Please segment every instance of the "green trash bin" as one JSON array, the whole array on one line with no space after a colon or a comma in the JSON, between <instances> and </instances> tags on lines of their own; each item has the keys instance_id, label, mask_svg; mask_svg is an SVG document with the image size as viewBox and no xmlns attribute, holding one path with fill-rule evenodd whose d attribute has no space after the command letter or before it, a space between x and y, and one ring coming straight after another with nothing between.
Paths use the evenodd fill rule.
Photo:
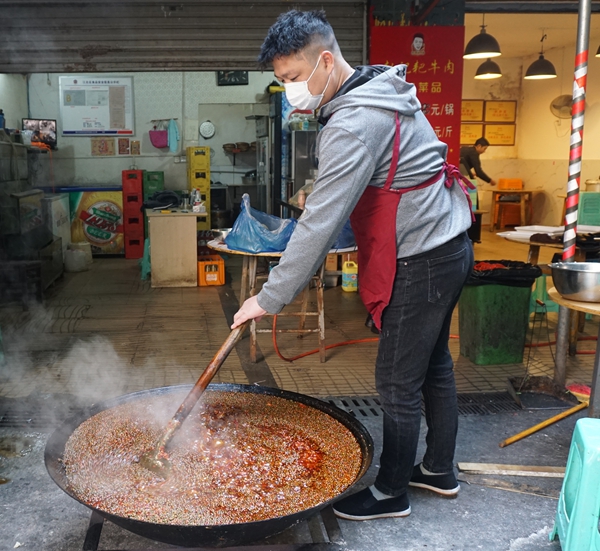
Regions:
<instances>
[{"instance_id":1,"label":"green trash bin","mask_svg":"<svg viewBox=\"0 0 600 551\"><path fill-rule=\"evenodd\" d=\"M539 267L520 262L504 261L483 261L489 264L509 264L503 269L494 269L477 274L475 270L463 290L459 302L459 327L460 353L477 365L522 363L529 320L529 313L531 290L534 280L542 274Z\"/></svg>"}]
</instances>

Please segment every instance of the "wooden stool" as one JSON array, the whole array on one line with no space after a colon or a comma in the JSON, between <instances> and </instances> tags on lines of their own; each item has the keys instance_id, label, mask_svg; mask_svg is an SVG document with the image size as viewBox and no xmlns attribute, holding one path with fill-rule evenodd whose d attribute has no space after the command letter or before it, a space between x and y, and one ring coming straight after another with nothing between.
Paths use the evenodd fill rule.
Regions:
<instances>
[{"instance_id":1,"label":"wooden stool","mask_svg":"<svg viewBox=\"0 0 600 551\"><path fill-rule=\"evenodd\" d=\"M501 217L501 205L504 203L510 205L520 205L520 225L527 225L532 215L532 198L533 192L524 190L492 190L492 201L491 206L492 218L489 229L490 231L494 231L496 229L500 229ZM519 196L519 201L503 202L499 198L506 195L512 195Z\"/></svg>"},{"instance_id":2,"label":"wooden stool","mask_svg":"<svg viewBox=\"0 0 600 551\"><path fill-rule=\"evenodd\" d=\"M299 317L298 329L276 329L276 333L296 333L300 335L305 334L318 333L320 363L326 362L324 310L324 272L325 264L323 263L311 281L315 284L317 295L317 311L308 311L308 301L310 281L301 294L302 305L299 312L283 312L276 315L280 317ZM266 279L268 276L257 276L257 266L258 256L248 254L243 257L242 274L242 281L240 297L240 307L247 298L256 294L256 284L259 279ZM258 329L256 321L252 320L250 326L250 359L254 364L257 360L257 333L272 333L272 329ZM306 329L305 324L307 316L317 316L317 329ZM267 256L264 252L260 256ZM274 255L274 257L280 257L280 255ZM264 316L271 316L271 313Z\"/></svg>"}]
</instances>

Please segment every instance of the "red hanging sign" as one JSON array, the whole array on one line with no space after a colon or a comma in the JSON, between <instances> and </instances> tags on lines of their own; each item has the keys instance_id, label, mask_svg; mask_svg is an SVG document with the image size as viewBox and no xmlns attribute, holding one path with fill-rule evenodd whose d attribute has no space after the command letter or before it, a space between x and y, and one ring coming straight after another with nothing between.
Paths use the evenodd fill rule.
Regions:
<instances>
[{"instance_id":1,"label":"red hanging sign","mask_svg":"<svg viewBox=\"0 0 600 551\"><path fill-rule=\"evenodd\" d=\"M371 30L370 63L391 65L407 64L407 80L416 86L417 96L422 105L422 109L439 139L448 145L448 162L457 166L459 162L461 103L462 95L464 26L387 26L375 25L372 21Z\"/></svg>"}]
</instances>

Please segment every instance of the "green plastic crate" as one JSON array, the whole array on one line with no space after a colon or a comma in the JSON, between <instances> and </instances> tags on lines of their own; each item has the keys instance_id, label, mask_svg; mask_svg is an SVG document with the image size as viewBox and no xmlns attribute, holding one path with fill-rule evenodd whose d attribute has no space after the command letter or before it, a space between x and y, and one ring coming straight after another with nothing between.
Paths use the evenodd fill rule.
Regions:
<instances>
[{"instance_id":1,"label":"green plastic crate","mask_svg":"<svg viewBox=\"0 0 600 551\"><path fill-rule=\"evenodd\" d=\"M155 193L164 190L164 172L160 171L144 171L143 180L143 200L145 201ZM148 225L148 220L146 215L144 212L144 227L145 235L149 236Z\"/></svg>"},{"instance_id":2,"label":"green plastic crate","mask_svg":"<svg viewBox=\"0 0 600 551\"><path fill-rule=\"evenodd\" d=\"M143 182L143 196L144 200L148 199L151 195L152 196L155 192L164 190L164 172L160 171L144 171Z\"/></svg>"},{"instance_id":3,"label":"green plastic crate","mask_svg":"<svg viewBox=\"0 0 600 551\"><path fill-rule=\"evenodd\" d=\"M468 285L464 287L459 302L459 325L460 353L477 365L489 365L522 363L528 326L531 288L516 287L492 284L477 286Z\"/></svg>"},{"instance_id":4,"label":"green plastic crate","mask_svg":"<svg viewBox=\"0 0 600 551\"><path fill-rule=\"evenodd\" d=\"M600 192L581 192L579 197L578 220L578 225L589 225L596 226L600 225Z\"/></svg>"}]
</instances>

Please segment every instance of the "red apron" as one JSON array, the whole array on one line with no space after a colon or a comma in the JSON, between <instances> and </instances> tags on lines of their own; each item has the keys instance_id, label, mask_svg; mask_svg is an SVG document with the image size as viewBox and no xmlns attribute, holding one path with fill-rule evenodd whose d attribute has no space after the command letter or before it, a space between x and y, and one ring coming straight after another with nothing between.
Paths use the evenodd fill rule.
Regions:
<instances>
[{"instance_id":1,"label":"red apron","mask_svg":"<svg viewBox=\"0 0 600 551\"><path fill-rule=\"evenodd\" d=\"M358 248L359 280L359 290L361 298L372 317L377 328L381 330L381 316L391 297L396 271L397 252L396 221L397 211L402 195L411 191L425 188L434 184L445 174L444 186L450 188L457 180L467 197L473 221L471 201L466 188L475 189L474 185L462 175L455 166L444 163L442 170L437 174L423 183L408 188L392 189L392 184L397 168L400 150L400 120L397 112L395 122L396 127L392 159L386 182L382 188L368 185L350 217Z\"/></svg>"}]
</instances>

